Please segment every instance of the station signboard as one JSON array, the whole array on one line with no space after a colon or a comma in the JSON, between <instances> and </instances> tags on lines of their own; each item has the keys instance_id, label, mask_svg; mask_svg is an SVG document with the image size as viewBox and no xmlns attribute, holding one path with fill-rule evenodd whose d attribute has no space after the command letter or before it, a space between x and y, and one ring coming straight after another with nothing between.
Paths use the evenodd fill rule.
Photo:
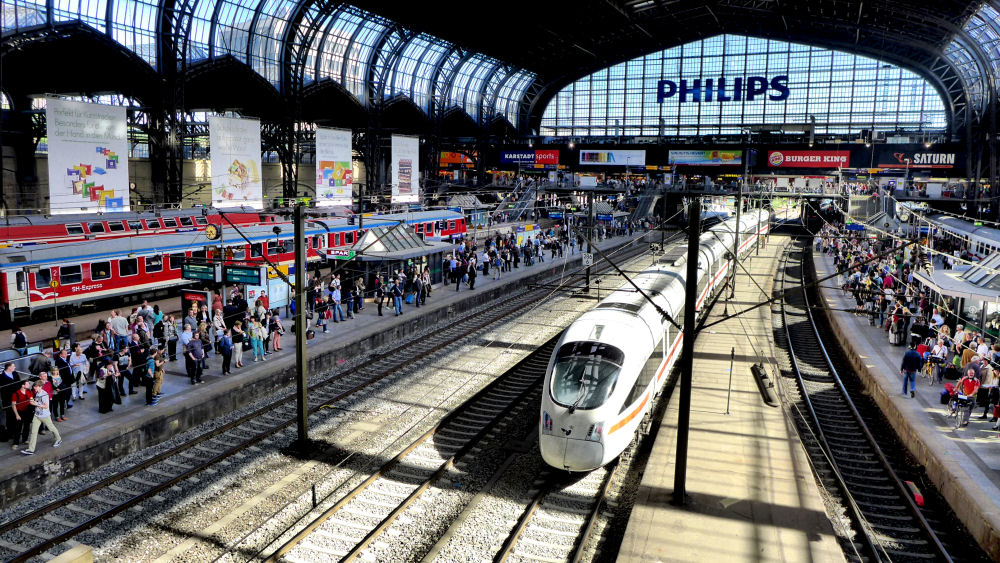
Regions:
<instances>
[{"instance_id":1,"label":"station signboard","mask_svg":"<svg viewBox=\"0 0 1000 563\"><path fill-rule=\"evenodd\" d=\"M559 159L559 150L521 150L519 151L502 151L500 157L500 162L510 164L535 165L558 165Z\"/></svg>"},{"instance_id":2,"label":"station signboard","mask_svg":"<svg viewBox=\"0 0 1000 563\"><path fill-rule=\"evenodd\" d=\"M182 263L182 279L201 281L221 282L222 278L221 273L221 264L206 264Z\"/></svg>"},{"instance_id":3,"label":"station signboard","mask_svg":"<svg viewBox=\"0 0 1000 563\"><path fill-rule=\"evenodd\" d=\"M902 149L895 147L885 147L877 152L877 167L882 168L949 169L962 167L959 156L956 152L945 149L937 150L933 148L917 150Z\"/></svg>"},{"instance_id":4,"label":"station signboard","mask_svg":"<svg viewBox=\"0 0 1000 563\"><path fill-rule=\"evenodd\" d=\"M356 250L340 249L327 249L326 254L328 259L339 260L349 260L353 259L356 255Z\"/></svg>"},{"instance_id":5,"label":"station signboard","mask_svg":"<svg viewBox=\"0 0 1000 563\"><path fill-rule=\"evenodd\" d=\"M223 276L225 283L229 283L244 284L256 286L261 286L267 278L266 267L260 266L248 266L228 265L223 268Z\"/></svg>"}]
</instances>

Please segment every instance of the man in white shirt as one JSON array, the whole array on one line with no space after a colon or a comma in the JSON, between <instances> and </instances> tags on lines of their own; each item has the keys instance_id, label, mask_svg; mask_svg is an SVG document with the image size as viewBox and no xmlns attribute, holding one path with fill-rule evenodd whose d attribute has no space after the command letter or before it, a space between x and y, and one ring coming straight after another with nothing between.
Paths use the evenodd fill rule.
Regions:
<instances>
[{"instance_id":1,"label":"man in white shirt","mask_svg":"<svg viewBox=\"0 0 1000 563\"><path fill-rule=\"evenodd\" d=\"M940 313L938 308L934 308L931 319L931 323L935 330L939 330L944 323L944 319Z\"/></svg>"},{"instance_id":2,"label":"man in white shirt","mask_svg":"<svg viewBox=\"0 0 1000 563\"><path fill-rule=\"evenodd\" d=\"M35 395L30 402L35 408L34 416L32 420L29 441L29 448L20 452L24 455L34 455L40 426L44 425L53 434L54 440L53 447L59 447L62 442L60 434L51 419L51 413L49 409L49 396L44 387L44 382L40 380L34 383Z\"/></svg>"},{"instance_id":3,"label":"man in white shirt","mask_svg":"<svg viewBox=\"0 0 1000 563\"><path fill-rule=\"evenodd\" d=\"M118 310L113 310L107 322L110 327L115 338L114 347L115 349L119 349L123 346L127 345L129 336L129 329L128 322L125 318L121 316Z\"/></svg>"}]
</instances>

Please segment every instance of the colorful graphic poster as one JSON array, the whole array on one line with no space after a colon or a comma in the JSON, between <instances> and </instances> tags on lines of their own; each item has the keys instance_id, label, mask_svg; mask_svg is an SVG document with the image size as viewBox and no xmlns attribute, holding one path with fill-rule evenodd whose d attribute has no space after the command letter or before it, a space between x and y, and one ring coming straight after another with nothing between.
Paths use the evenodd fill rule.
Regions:
<instances>
[{"instance_id":1,"label":"colorful graphic poster","mask_svg":"<svg viewBox=\"0 0 1000 563\"><path fill-rule=\"evenodd\" d=\"M391 156L392 160L391 175L391 184L392 188L391 199L392 203L412 203L419 202L419 139L415 137L392 135L391 140Z\"/></svg>"},{"instance_id":2,"label":"colorful graphic poster","mask_svg":"<svg viewBox=\"0 0 1000 563\"><path fill-rule=\"evenodd\" d=\"M742 151L698 150L671 150L669 153L669 164L674 165L697 165L708 166L731 165L738 165L742 164Z\"/></svg>"},{"instance_id":3,"label":"colorful graphic poster","mask_svg":"<svg viewBox=\"0 0 1000 563\"><path fill-rule=\"evenodd\" d=\"M350 130L340 129L316 128L316 197L315 202L317 207L340 206L351 206L353 202L352 134Z\"/></svg>"},{"instance_id":4,"label":"colorful graphic poster","mask_svg":"<svg viewBox=\"0 0 1000 563\"><path fill-rule=\"evenodd\" d=\"M645 167L646 150L581 150L579 154L579 164L584 165L619 166L625 167L630 166Z\"/></svg>"},{"instance_id":5,"label":"colorful graphic poster","mask_svg":"<svg viewBox=\"0 0 1000 563\"><path fill-rule=\"evenodd\" d=\"M49 208L51 214L66 214L97 211L129 211L129 187L126 107L66 101L56 98L46 98L46 115L48 146Z\"/></svg>"},{"instance_id":6,"label":"colorful graphic poster","mask_svg":"<svg viewBox=\"0 0 1000 563\"><path fill-rule=\"evenodd\" d=\"M261 145L259 120L213 116L209 116L210 142L210 156L212 164L212 207L224 207L247 206L260 210L263 206L263 199L261 175Z\"/></svg>"}]
</instances>

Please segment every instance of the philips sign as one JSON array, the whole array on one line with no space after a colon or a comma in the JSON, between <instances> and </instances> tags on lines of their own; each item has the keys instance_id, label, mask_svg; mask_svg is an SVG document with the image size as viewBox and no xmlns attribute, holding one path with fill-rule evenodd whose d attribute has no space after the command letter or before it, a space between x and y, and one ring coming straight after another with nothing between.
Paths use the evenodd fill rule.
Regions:
<instances>
[{"instance_id":1,"label":"philips sign","mask_svg":"<svg viewBox=\"0 0 1000 563\"><path fill-rule=\"evenodd\" d=\"M657 102L661 103L678 94L680 103L691 102L706 102L751 101L766 94L770 101L782 101L789 97L788 75L774 76L769 82L765 77L755 76L734 79L728 85L726 77L704 79L680 80L680 84L670 80L660 80L657 85Z\"/></svg>"}]
</instances>

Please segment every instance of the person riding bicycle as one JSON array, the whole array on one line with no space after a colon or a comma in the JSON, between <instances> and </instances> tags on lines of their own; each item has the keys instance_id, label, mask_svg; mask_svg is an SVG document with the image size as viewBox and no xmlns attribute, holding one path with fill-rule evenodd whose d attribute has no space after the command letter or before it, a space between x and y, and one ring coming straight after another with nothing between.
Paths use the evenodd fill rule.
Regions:
<instances>
[{"instance_id":1,"label":"person riding bicycle","mask_svg":"<svg viewBox=\"0 0 1000 563\"><path fill-rule=\"evenodd\" d=\"M953 396L956 402L956 406L963 405L969 405L964 411L964 418L962 421L962 426L967 426L971 417L972 409L971 401L976 397L980 384L980 380L976 375L974 370L970 368L962 378L957 382ZM962 400L960 396L966 397Z\"/></svg>"}]
</instances>

